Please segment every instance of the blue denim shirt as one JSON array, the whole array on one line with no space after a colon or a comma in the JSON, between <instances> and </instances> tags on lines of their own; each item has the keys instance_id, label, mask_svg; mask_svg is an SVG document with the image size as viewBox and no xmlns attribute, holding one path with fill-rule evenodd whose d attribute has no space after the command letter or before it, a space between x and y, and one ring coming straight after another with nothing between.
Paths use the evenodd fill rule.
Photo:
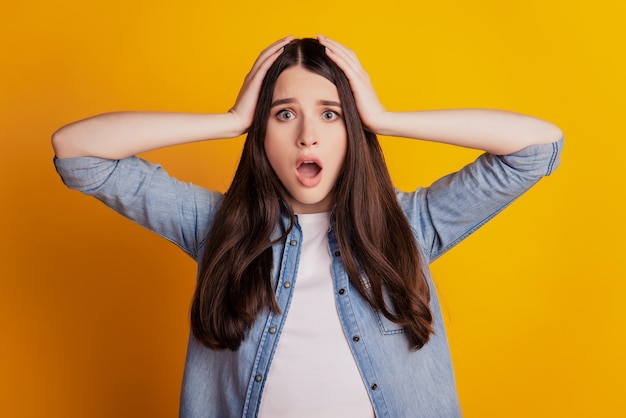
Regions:
<instances>
[{"instance_id":1,"label":"blue denim shirt","mask_svg":"<svg viewBox=\"0 0 626 418\"><path fill-rule=\"evenodd\" d=\"M428 273L432 291L431 303L435 333L424 347L417 351L410 350L402 329L371 307L351 284L344 269L333 227L327 234L331 253L336 305L341 323L378 418L453 417L461 416L450 353L438 298ZM552 144L532 146L510 155L500 156L485 154L459 171L442 178L430 186L410 193L397 192L398 200L411 225L424 260L430 263L485 223L557 166L563 140ZM213 351L200 344L190 335L180 404L180 417L256 417L266 380L289 308L301 249L302 233L297 223L285 241L274 246L273 279L281 314L272 314L267 310L260 315L237 351ZM159 166L134 157L117 161L86 157L69 159L55 159L57 170L67 186L94 196L119 213L173 242L200 263L205 242L215 213L222 201L222 195L172 178ZM283 219L276 231L287 228L287 220Z\"/></svg>"}]
</instances>

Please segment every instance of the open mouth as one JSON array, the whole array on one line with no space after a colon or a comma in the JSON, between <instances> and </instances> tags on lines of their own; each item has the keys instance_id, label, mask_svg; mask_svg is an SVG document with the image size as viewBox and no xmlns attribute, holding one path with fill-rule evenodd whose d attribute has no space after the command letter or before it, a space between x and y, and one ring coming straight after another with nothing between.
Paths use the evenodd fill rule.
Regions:
<instances>
[{"instance_id":1,"label":"open mouth","mask_svg":"<svg viewBox=\"0 0 626 418\"><path fill-rule=\"evenodd\" d=\"M303 161L297 168L298 173L304 178L310 179L315 177L321 172L321 167L314 161Z\"/></svg>"},{"instance_id":2,"label":"open mouth","mask_svg":"<svg viewBox=\"0 0 626 418\"><path fill-rule=\"evenodd\" d=\"M296 173L297 177L301 184L307 187L314 187L320 183L321 179L322 166L320 161L313 157L302 157L296 165Z\"/></svg>"}]
</instances>

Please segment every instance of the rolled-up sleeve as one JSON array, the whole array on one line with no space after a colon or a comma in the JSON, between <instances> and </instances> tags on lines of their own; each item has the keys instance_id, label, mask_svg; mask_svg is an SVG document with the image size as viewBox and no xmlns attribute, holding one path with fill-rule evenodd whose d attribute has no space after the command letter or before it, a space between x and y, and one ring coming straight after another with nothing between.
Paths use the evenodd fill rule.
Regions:
<instances>
[{"instance_id":1,"label":"rolled-up sleeve","mask_svg":"<svg viewBox=\"0 0 626 418\"><path fill-rule=\"evenodd\" d=\"M563 145L563 138L555 143L530 146L515 153L500 156L485 153L459 171L439 179L430 186L411 193L398 192L399 202L413 228L418 242L432 261L444 253L479 228L535 184L544 176L550 175L560 163L560 156Z\"/></svg>"},{"instance_id":2,"label":"rolled-up sleeve","mask_svg":"<svg viewBox=\"0 0 626 418\"><path fill-rule=\"evenodd\" d=\"M197 259L199 248L208 231L213 216L222 201L222 195L188 183L182 182L170 176L160 165L151 163L136 157L132 157L120 160L112 160L90 157L54 159L55 166L64 183L70 188L95 197L117 212L174 243L195 259Z\"/></svg>"}]
</instances>

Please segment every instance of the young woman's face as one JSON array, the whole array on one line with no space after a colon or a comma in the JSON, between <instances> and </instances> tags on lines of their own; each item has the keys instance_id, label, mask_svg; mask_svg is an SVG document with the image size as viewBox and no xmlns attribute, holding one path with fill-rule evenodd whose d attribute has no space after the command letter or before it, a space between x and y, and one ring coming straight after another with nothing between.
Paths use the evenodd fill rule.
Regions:
<instances>
[{"instance_id":1,"label":"young woman's face","mask_svg":"<svg viewBox=\"0 0 626 418\"><path fill-rule=\"evenodd\" d=\"M273 95L272 104L264 143L266 155L273 169L289 194L289 201L295 213L313 213L330 211L333 201L333 189L343 165L347 148L347 134L337 89L330 81L319 75L298 66L289 68L282 72L277 81Z\"/></svg>"}]
</instances>

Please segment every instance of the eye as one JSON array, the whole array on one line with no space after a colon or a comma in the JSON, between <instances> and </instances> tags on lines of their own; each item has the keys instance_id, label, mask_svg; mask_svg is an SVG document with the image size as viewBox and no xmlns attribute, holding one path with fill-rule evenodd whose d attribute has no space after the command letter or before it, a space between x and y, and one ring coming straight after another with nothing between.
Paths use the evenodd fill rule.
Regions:
<instances>
[{"instance_id":1,"label":"eye","mask_svg":"<svg viewBox=\"0 0 626 418\"><path fill-rule=\"evenodd\" d=\"M279 111L277 114L278 119L286 121L294 119L295 117L294 113L291 110L286 109Z\"/></svg>"},{"instance_id":2,"label":"eye","mask_svg":"<svg viewBox=\"0 0 626 418\"><path fill-rule=\"evenodd\" d=\"M327 110L322 113L322 119L327 120L325 121L330 121L334 120L339 117L339 114L335 111L331 110Z\"/></svg>"}]
</instances>

